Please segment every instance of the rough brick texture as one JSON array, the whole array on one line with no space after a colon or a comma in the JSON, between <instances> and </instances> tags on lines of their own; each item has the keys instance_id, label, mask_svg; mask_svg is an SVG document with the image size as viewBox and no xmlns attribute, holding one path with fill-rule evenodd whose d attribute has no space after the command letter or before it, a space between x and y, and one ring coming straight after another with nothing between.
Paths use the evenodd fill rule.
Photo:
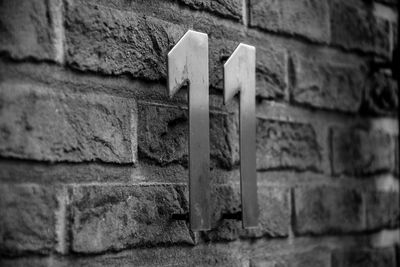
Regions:
<instances>
[{"instance_id":1,"label":"rough brick texture","mask_svg":"<svg viewBox=\"0 0 400 267\"><path fill-rule=\"evenodd\" d=\"M57 49L63 49L57 46L59 42L57 32L62 29L57 28L57 17L60 7L61 0L50 1L42 0L34 0L30 1L22 0L4 0L0 2L0 51L9 53L14 58L20 59L30 57L46 60L54 60L58 59L58 53L61 53Z\"/></svg>"},{"instance_id":2,"label":"rough brick texture","mask_svg":"<svg viewBox=\"0 0 400 267\"><path fill-rule=\"evenodd\" d=\"M48 258L42 257L29 257L25 258L0 258L0 266L5 267L22 267L27 266L44 267L51 266L52 262L52 260Z\"/></svg>"},{"instance_id":3,"label":"rough brick texture","mask_svg":"<svg viewBox=\"0 0 400 267\"><path fill-rule=\"evenodd\" d=\"M314 250L309 252L292 254L286 255L280 255L272 256L264 258L255 258L250 261L250 266L253 267L326 267L330 266L330 259L329 255L326 251Z\"/></svg>"},{"instance_id":4,"label":"rough brick texture","mask_svg":"<svg viewBox=\"0 0 400 267\"><path fill-rule=\"evenodd\" d=\"M347 112L356 112L359 110L362 100L364 84L363 74L358 66L354 66L331 62L324 62L308 59L301 56L295 56L293 60L295 76L295 85L290 93L292 99L297 103L325 109L334 109Z\"/></svg>"},{"instance_id":5,"label":"rough brick texture","mask_svg":"<svg viewBox=\"0 0 400 267\"><path fill-rule=\"evenodd\" d=\"M390 51L390 25L389 21L376 17L372 11L372 6L367 3L369 1L358 1L332 0L330 3L330 15L331 35L332 43L351 49L358 49L370 52L376 52L387 56Z\"/></svg>"},{"instance_id":6,"label":"rough brick texture","mask_svg":"<svg viewBox=\"0 0 400 267\"><path fill-rule=\"evenodd\" d=\"M76 69L101 72L107 74L129 74L133 76L152 80L165 79L166 71L165 59L168 52L184 33L183 28L150 17L146 17L127 11L122 11L98 5L87 5L84 1L76 0L68 2L66 14L66 59L68 64Z\"/></svg>"},{"instance_id":7,"label":"rough brick texture","mask_svg":"<svg viewBox=\"0 0 400 267\"><path fill-rule=\"evenodd\" d=\"M142 157L153 160L159 164L164 165L174 163L188 164L188 132L189 124L188 111L183 109L159 106L145 105L140 104L138 110L139 115L138 142L139 152ZM211 157L213 158L223 166L230 167L238 161L238 146L237 142L238 138L237 131L238 126L233 116L218 114L210 114L210 139Z\"/></svg>"},{"instance_id":8,"label":"rough brick texture","mask_svg":"<svg viewBox=\"0 0 400 267\"><path fill-rule=\"evenodd\" d=\"M366 86L364 103L363 104L363 111L370 114L384 115L388 115L395 114L399 106L399 100L398 85L397 81L386 72L381 71L376 73L375 73L369 78L369 82Z\"/></svg>"},{"instance_id":9,"label":"rough brick texture","mask_svg":"<svg viewBox=\"0 0 400 267\"><path fill-rule=\"evenodd\" d=\"M380 249L365 249L361 250L357 249L343 251L335 251L332 256L332 267L392 267L396 266L394 250L393 248L384 248Z\"/></svg>"},{"instance_id":10,"label":"rough brick texture","mask_svg":"<svg viewBox=\"0 0 400 267\"><path fill-rule=\"evenodd\" d=\"M193 240L189 232L187 224L183 221L175 221L171 219L172 214L181 214L187 211L187 202L184 195L183 187L165 186L108 186L81 186L72 188L71 212L72 220L71 230L72 234L71 246L73 251L84 253L97 253L109 250L120 250L131 247L180 243L192 244Z\"/></svg>"},{"instance_id":11,"label":"rough brick texture","mask_svg":"<svg viewBox=\"0 0 400 267\"><path fill-rule=\"evenodd\" d=\"M67 62L73 67L81 70L96 71L108 74L128 74L134 77L152 80L166 80L166 66L165 59L168 52L183 35L185 31L184 27L151 17L140 15L122 8L118 10L101 5L89 4L78 0L74 0L67 8L66 47L66 54ZM269 45L259 48L257 60L257 91L259 96L267 98L283 98L287 85L286 70L287 60L286 53L278 47ZM210 83L214 88L223 89L222 69L221 65L230 55L240 42L231 40L210 38ZM208 1L186 1L192 4ZM209 1L211 7L219 1ZM131 29L135 30L133 35Z\"/></svg>"},{"instance_id":12,"label":"rough brick texture","mask_svg":"<svg viewBox=\"0 0 400 267\"><path fill-rule=\"evenodd\" d=\"M398 2L398 0L377 0L377 2L378 2L390 5L396 5Z\"/></svg>"},{"instance_id":13,"label":"rough brick texture","mask_svg":"<svg viewBox=\"0 0 400 267\"><path fill-rule=\"evenodd\" d=\"M366 218L367 228L375 230L375 229L390 228L397 228L400 224L400 210L399 206L400 196L398 192L367 192L366 195Z\"/></svg>"},{"instance_id":14,"label":"rough brick texture","mask_svg":"<svg viewBox=\"0 0 400 267\"><path fill-rule=\"evenodd\" d=\"M257 168L260 169L282 169L280 168L303 170L320 170L321 159L320 148L316 139L316 134L314 129L311 125L307 124L271 120L259 120L257 127Z\"/></svg>"},{"instance_id":15,"label":"rough brick texture","mask_svg":"<svg viewBox=\"0 0 400 267\"><path fill-rule=\"evenodd\" d=\"M298 1L294 0L285 0L281 1L269 0L250 0L250 24L267 30L285 32L291 34L297 34L315 40L325 42L329 41L329 35L328 6L327 1L323 0L318 1L312 0L302 0Z\"/></svg>"},{"instance_id":16,"label":"rough brick texture","mask_svg":"<svg viewBox=\"0 0 400 267\"><path fill-rule=\"evenodd\" d=\"M0 87L1 109L0 118L0 154L4 157L50 161L67 161L72 162L97 161L123 163L133 163L136 159L136 145L135 141L136 129L136 109L135 102L128 99L97 94L90 94L84 95L68 93L56 93L45 85L41 85L13 82L1 82Z\"/></svg>"},{"instance_id":17,"label":"rough brick texture","mask_svg":"<svg viewBox=\"0 0 400 267\"><path fill-rule=\"evenodd\" d=\"M393 137L386 133L379 131L370 131L362 129L351 129L333 128L331 132L332 160L332 168L335 175L345 174L346 175L360 175L371 174L379 172L392 170L394 165L394 154L395 146Z\"/></svg>"},{"instance_id":18,"label":"rough brick texture","mask_svg":"<svg viewBox=\"0 0 400 267\"><path fill-rule=\"evenodd\" d=\"M290 217L289 196L289 190L286 188L259 186L258 191L259 211L260 215L258 227L248 230L244 230L240 221L230 219L226 219L225 215L234 215L239 213L241 205L239 192L239 188L230 186L219 186L214 190L213 197L212 217L213 221L212 229L203 233L204 239L214 241L231 241L240 238L283 237L288 236L289 232Z\"/></svg>"},{"instance_id":19,"label":"rough brick texture","mask_svg":"<svg viewBox=\"0 0 400 267\"><path fill-rule=\"evenodd\" d=\"M295 216L294 223L294 230L298 235L309 234L344 233L363 230L365 228L363 218L363 212L364 206L361 193L355 190L329 187L316 187L314 188L298 188L294 189Z\"/></svg>"},{"instance_id":20,"label":"rough brick texture","mask_svg":"<svg viewBox=\"0 0 400 267\"><path fill-rule=\"evenodd\" d=\"M10 185L4 184L0 186L0 211L1 215L0 222L0 254L6 253L9 254L17 254L26 252L45 253L49 253L53 249L55 242L55 215L56 201L51 189L42 186L30 184L22 185Z\"/></svg>"},{"instance_id":21,"label":"rough brick texture","mask_svg":"<svg viewBox=\"0 0 400 267\"><path fill-rule=\"evenodd\" d=\"M287 67L288 62L286 52L278 46L270 44L266 44L257 48L256 69L256 92L259 97L271 99L280 99L284 97L288 86ZM210 69L210 84L217 89L223 89L223 69L221 64L225 62L233 52L239 43L239 42L222 39L210 39L209 50L210 48L210 57L209 61Z\"/></svg>"},{"instance_id":22,"label":"rough brick texture","mask_svg":"<svg viewBox=\"0 0 400 267\"><path fill-rule=\"evenodd\" d=\"M187 5L196 9L202 10L206 10L220 15L232 18L237 19L241 18L241 12L242 4L240 0L216 0L218 1L212 0L180 0L178 1L187 4Z\"/></svg>"},{"instance_id":23,"label":"rough brick texture","mask_svg":"<svg viewBox=\"0 0 400 267\"><path fill-rule=\"evenodd\" d=\"M0 266L97 266L240 266L295 267L398 266L399 259L398 233L400 229L399 187L398 72L397 66L398 20L397 0L0 0ZM196 232L190 230L189 211L189 128L188 99L190 80L173 99L168 96L168 53L189 29L208 34L210 133L210 204L211 228ZM256 88L256 175L258 205L259 219L257 227L242 229L241 181L249 178L240 174L239 96L224 104L224 65L240 43L254 46L256 50L255 70Z\"/></svg>"},{"instance_id":24,"label":"rough brick texture","mask_svg":"<svg viewBox=\"0 0 400 267\"><path fill-rule=\"evenodd\" d=\"M399 144L399 137L397 134L395 137L394 135L395 145L395 149L394 151L395 155L394 172L397 177L399 176L399 154L400 152L399 147L400 149Z\"/></svg>"}]
</instances>

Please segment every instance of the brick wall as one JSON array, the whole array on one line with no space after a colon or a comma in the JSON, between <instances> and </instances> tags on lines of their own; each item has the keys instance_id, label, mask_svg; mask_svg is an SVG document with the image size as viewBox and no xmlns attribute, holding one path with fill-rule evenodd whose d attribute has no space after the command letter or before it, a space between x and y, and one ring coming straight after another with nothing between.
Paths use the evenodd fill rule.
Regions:
<instances>
[{"instance_id":1,"label":"brick wall","mask_svg":"<svg viewBox=\"0 0 400 267\"><path fill-rule=\"evenodd\" d=\"M321 266L325 267L366 266L395 266L399 260L400 228L398 152L398 86L390 69L377 69L375 62L390 63L398 40L396 0L142 0L0 0L0 266ZM188 28L208 33L210 50L210 119L212 199L212 230L193 234L185 222L171 219L171 214L186 212L188 208L187 92L183 91L170 100L166 88L166 55ZM239 182L238 101L226 106L222 103L222 65L240 42L257 46L257 167L260 214L259 228L244 231L239 221L222 218L222 214L237 213L240 209Z\"/></svg>"}]
</instances>

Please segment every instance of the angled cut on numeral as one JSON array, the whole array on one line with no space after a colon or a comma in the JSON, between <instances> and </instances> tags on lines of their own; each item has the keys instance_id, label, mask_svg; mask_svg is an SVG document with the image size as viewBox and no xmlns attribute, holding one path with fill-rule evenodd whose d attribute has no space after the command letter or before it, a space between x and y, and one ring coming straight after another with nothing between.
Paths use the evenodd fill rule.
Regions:
<instances>
[{"instance_id":1,"label":"angled cut on numeral","mask_svg":"<svg viewBox=\"0 0 400 267\"><path fill-rule=\"evenodd\" d=\"M210 201L209 152L209 89L208 56L208 35L190 30L180 39L180 40L168 54L168 89L171 98L185 84L189 84L189 194L190 208L189 215L190 227L192 231L210 230Z\"/></svg>"},{"instance_id":2,"label":"angled cut on numeral","mask_svg":"<svg viewBox=\"0 0 400 267\"><path fill-rule=\"evenodd\" d=\"M247 45L241 43L236 49L228 60L224 65L224 100L225 104L233 98L238 92L240 99L240 113L239 117L240 121L240 166L241 188L242 214L242 222L244 228L248 228L257 227L259 214L257 195L256 158L256 135L255 98L255 47Z\"/></svg>"}]
</instances>

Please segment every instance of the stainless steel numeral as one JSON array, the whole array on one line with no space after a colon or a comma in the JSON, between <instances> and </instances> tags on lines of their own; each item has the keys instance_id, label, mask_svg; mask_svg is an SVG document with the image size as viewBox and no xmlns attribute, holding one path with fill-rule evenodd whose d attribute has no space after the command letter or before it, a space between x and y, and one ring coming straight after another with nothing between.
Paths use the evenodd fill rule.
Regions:
<instances>
[{"instance_id":1,"label":"stainless steel numeral","mask_svg":"<svg viewBox=\"0 0 400 267\"><path fill-rule=\"evenodd\" d=\"M210 230L210 188L209 165L210 150L209 145L209 88L208 55L208 35L190 30L180 39L180 40L168 54L168 84L170 97L172 97L181 87L187 83L189 87L189 193L190 209L189 213L190 227L192 231L206 230Z\"/></svg>"},{"instance_id":2,"label":"stainless steel numeral","mask_svg":"<svg viewBox=\"0 0 400 267\"><path fill-rule=\"evenodd\" d=\"M258 226L258 212L256 165L256 136L255 129L256 125L255 108L255 47L247 45L241 43L233 53L224 66L224 102L227 103L238 93L240 98L240 165L242 209L242 221L244 229Z\"/></svg>"}]
</instances>

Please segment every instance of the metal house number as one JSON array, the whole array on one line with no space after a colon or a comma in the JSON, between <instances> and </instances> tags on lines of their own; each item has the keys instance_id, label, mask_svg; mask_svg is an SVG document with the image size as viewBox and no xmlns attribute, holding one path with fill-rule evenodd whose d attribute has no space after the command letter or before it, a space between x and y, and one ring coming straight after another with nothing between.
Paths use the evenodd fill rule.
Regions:
<instances>
[{"instance_id":1,"label":"metal house number","mask_svg":"<svg viewBox=\"0 0 400 267\"><path fill-rule=\"evenodd\" d=\"M208 54L208 38L207 34L189 30L180 40L168 54L168 89L171 98L184 85L189 85L189 207L189 218L191 231L210 230L210 203L209 146L209 87ZM240 158L242 217L243 228L249 228L258 226L258 213L256 171L255 138L255 47L244 44L240 44L233 53L224 66L224 102L228 103L238 92L240 99Z\"/></svg>"}]
</instances>

